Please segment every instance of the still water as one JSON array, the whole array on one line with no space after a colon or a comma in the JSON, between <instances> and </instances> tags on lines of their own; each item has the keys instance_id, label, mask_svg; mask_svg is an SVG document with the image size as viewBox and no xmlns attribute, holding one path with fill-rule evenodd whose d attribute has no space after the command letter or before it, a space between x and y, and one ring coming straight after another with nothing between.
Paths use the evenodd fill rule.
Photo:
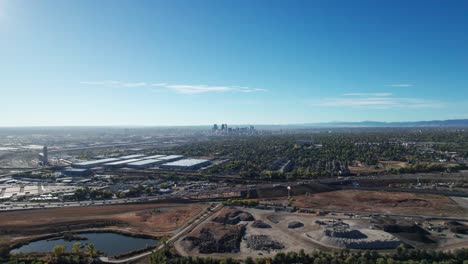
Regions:
<instances>
[{"instance_id":1,"label":"still water","mask_svg":"<svg viewBox=\"0 0 468 264\"><path fill-rule=\"evenodd\" d=\"M92 243L95 247L95 249L109 256L114 256L126 253L131 251L143 249L149 246L154 246L158 243L156 239L138 238L115 233L82 233L77 236L87 238L87 240L82 240L66 241L62 239L52 240L48 239L35 241L12 250L11 254L21 253L44 252L51 252L55 245L64 245L67 251L71 250L74 243L78 241L83 245Z\"/></svg>"}]
</instances>

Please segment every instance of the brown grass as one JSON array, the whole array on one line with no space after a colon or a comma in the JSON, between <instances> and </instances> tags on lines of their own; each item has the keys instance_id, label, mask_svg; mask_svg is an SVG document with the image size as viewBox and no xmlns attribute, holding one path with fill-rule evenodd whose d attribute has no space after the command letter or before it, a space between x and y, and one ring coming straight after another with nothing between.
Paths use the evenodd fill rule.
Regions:
<instances>
[{"instance_id":1,"label":"brown grass","mask_svg":"<svg viewBox=\"0 0 468 264\"><path fill-rule=\"evenodd\" d=\"M207 208L207 204L197 203L190 203L186 204L176 203L154 203L152 204L133 204L101 206L73 207L4 212L0 213L0 233L5 234L14 235L15 231L22 235L30 235L46 234L60 231L63 229L71 230L96 227L110 227L132 233L140 233L158 236L166 234L173 231L182 226L193 217Z\"/></svg>"},{"instance_id":2,"label":"brown grass","mask_svg":"<svg viewBox=\"0 0 468 264\"><path fill-rule=\"evenodd\" d=\"M319 193L307 196L303 195L294 197L295 199L294 206L309 208L314 208L328 210L342 210L368 212L377 212L393 214L425 215L438 216L468 216L467 211L461 207L451 199L445 196L428 194L419 194L400 192L385 192L354 190L342 190L333 192Z\"/></svg>"}]
</instances>

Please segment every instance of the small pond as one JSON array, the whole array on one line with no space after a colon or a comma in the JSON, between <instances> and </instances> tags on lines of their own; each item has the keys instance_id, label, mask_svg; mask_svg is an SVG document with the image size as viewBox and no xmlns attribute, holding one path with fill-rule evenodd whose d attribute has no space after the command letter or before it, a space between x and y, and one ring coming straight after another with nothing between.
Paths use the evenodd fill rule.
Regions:
<instances>
[{"instance_id":1,"label":"small pond","mask_svg":"<svg viewBox=\"0 0 468 264\"><path fill-rule=\"evenodd\" d=\"M67 241L63 239L47 239L35 241L24 245L10 251L10 254L40 252L51 252L55 245L64 245L67 251L71 250L74 243L79 242L84 246L86 244L94 244L96 250L102 252L106 255L111 256L115 256L130 252L132 251L144 249L148 246L154 246L158 243L156 239L132 237L130 236L108 232L103 233L81 233L77 235L81 238L86 238L86 240L77 240Z\"/></svg>"}]
</instances>

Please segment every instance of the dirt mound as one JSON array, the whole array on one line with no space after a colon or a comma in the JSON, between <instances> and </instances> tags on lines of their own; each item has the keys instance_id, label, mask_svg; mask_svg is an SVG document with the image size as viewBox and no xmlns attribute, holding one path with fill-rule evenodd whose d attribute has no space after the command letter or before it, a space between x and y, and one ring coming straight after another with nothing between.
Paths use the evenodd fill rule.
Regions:
<instances>
[{"instance_id":1,"label":"dirt mound","mask_svg":"<svg viewBox=\"0 0 468 264\"><path fill-rule=\"evenodd\" d=\"M383 230L390 233L397 235L402 238L405 239L412 241L423 243L435 243L435 241L430 238L430 233L424 229L417 225L413 224L389 224L383 226Z\"/></svg>"},{"instance_id":2,"label":"dirt mound","mask_svg":"<svg viewBox=\"0 0 468 264\"><path fill-rule=\"evenodd\" d=\"M293 229L300 228L304 226L305 225L301 222L297 221L293 221L293 222L288 223L288 228Z\"/></svg>"},{"instance_id":3,"label":"dirt mound","mask_svg":"<svg viewBox=\"0 0 468 264\"><path fill-rule=\"evenodd\" d=\"M445 224L449 227L449 230L454 233L463 234L468 234L468 226L459 222L455 221L450 221Z\"/></svg>"},{"instance_id":4,"label":"dirt mound","mask_svg":"<svg viewBox=\"0 0 468 264\"><path fill-rule=\"evenodd\" d=\"M306 233L306 236L311 239L330 246L342 248L355 249L394 249L402 243L400 239L389 233L380 230L364 229L356 230L355 229L341 230L338 231L329 229L312 231L313 232Z\"/></svg>"},{"instance_id":5,"label":"dirt mound","mask_svg":"<svg viewBox=\"0 0 468 264\"><path fill-rule=\"evenodd\" d=\"M255 220L251 225L252 227L259 228L271 228L271 225L270 225L266 223L261 220Z\"/></svg>"},{"instance_id":6,"label":"dirt mound","mask_svg":"<svg viewBox=\"0 0 468 264\"><path fill-rule=\"evenodd\" d=\"M270 214L272 215L267 215L266 218L270 221L276 224L279 223L282 219L283 221L283 217L279 215L275 214Z\"/></svg>"},{"instance_id":7,"label":"dirt mound","mask_svg":"<svg viewBox=\"0 0 468 264\"><path fill-rule=\"evenodd\" d=\"M253 221L255 220L253 216L249 213L236 209L230 208L228 209L224 209L219 213L217 217L213 218L213 221L219 223L233 225L237 224L242 221Z\"/></svg>"},{"instance_id":8,"label":"dirt mound","mask_svg":"<svg viewBox=\"0 0 468 264\"><path fill-rule=\"evenodd\" d=\"M284 245L281 243L272 239L270 236L266 235L252 235L246 238L247 247L256 250L266 250L266 251L283 249Z\"/></svg>"},{"instance_id":9,"label":"dirt mound","mask_svg":"<svg viewBox=\"0 0 468 264\"><path fill-rule=\"evenodd\" d=\"M327 230L323 231L326 236L338 238L355 239L364 239L369 237L358 230L350 230L336 231L327 229Z\"/></svg>"},{"instance_id":10,"label":"dirt mound","mask_svg":"<svg viewBox=\"0 0 468 264\"><path fill-rule=\"evenodd\" d=\"M201 227L196 229L185 238L187 240L192 242L193 246L198 247L199 252L204 254L211 253L220 253L231 252L235 253L239 252L240 248L240 244L241 240L245 233L245 229L246 229L244 225L226 225L219 223L208 223Z\"/></svg>"},{"instance_id":11,"label":"dirt mound","mask_svg":"<svg viewBox=\"0 0 468 264\"><path fill-rule=\"evenodd\" d=\"M388 224L390 225L385 225L383 228L384 231L391 233L415 233L428 234L430 233L419 226L414 224L410 225L398 224Z\"/></svg>"}]
</instances>

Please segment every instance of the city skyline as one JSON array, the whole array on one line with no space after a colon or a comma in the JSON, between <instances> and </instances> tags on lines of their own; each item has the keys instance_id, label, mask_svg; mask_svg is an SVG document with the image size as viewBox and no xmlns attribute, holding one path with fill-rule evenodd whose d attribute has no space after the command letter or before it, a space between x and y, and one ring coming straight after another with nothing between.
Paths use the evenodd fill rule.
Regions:
<instances>
[{"instance_id":1,"label":"city skyline","mask_svg":"<svg viewBox=\"0 0 468 264\"><path fill-rule=\"evenodd\" d=\"M395 1L384 3L365 1L350 3L342 1L297 1L290 3L279 1L198 1L140 1L137 5L131 1L81 1L77 2L0 0L0 60L2 107L0 126L64 126L75 125L150 126L211 125L217 121L232 124L297 124L339 121L352 122L368 120L393 122L408 121L460 119L468 118L468 53L467 2Z\"/></svg>"}]
</instances>

